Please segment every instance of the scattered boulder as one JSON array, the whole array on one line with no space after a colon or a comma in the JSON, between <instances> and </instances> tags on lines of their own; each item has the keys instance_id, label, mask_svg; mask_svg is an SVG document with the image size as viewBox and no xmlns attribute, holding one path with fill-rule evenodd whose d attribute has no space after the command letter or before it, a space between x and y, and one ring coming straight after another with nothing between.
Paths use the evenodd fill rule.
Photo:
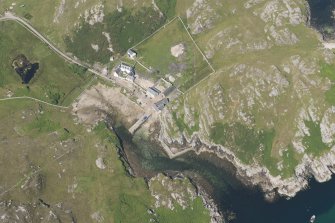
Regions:
<instances>
[{"instance_id":1,"label":"scattered boulder","mask_svg":"<svg viewBox=\"0 0 335 223\"><path fill-rule=\"evenodd\" d=\"M106 166L104 162L103 158L99 157L100 158L96 159L96 165L99 169L103 169L102 170L106 168Z\"/></svg>"},{"instance_id":2,"label":"scattered boulder","mask_svg":"<svg viewBox=\"0 0 335 223\"><path fill-rule=\"evenodd\" d=\"M184 44L181 43L176 45L172 47L171 48L171 52L172 56L176 57L177 58L184 54L185 50L185 48Z\"/></svg>"}]
</instances>

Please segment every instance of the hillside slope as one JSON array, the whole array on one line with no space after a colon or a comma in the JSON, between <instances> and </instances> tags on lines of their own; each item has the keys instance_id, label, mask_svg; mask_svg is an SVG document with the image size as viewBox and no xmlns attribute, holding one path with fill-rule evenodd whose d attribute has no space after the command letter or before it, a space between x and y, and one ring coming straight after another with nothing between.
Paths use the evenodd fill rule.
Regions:
<instances>
[{"instance_id":1,"label":"hillside slope","mask_svg":"<svg viewBox=\"0 0 335 223\"><path fill-rule=\"evenodd\" d=\"M206 0L194 2L184 14L197 41L217 71L186 93L162 114L161 140L180 150L190 147L199 152L216 152L219 156L228 157L240 168L240 174L255 183L262 184L264 189L270 191L277 186L280 193L291 196L307 184L306 176L312 174L320 182L330 179L335 158L334 148L335 132L335 103L333 95L335 72L333 64L334 58L333 53L324 49L316 32L306 25L309 17L307 3L301 0L289 1L285 0L277 1L225 1Z\"/></svg>"}]
</instances>

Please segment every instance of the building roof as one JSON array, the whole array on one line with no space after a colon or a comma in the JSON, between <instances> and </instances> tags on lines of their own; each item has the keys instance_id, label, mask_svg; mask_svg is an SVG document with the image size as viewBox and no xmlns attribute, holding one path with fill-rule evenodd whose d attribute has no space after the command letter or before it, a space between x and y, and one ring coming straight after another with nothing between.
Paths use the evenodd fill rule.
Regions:
<instances>
[{"instance_id":1,"label":"building roof","mask_svg":"<svg viewBox=\"0 0 335 223\"><path fill-rule=\"evenodd\" d=\"M129 55L127 56L133 57L137 56L137 52L132 49L128 49L127 54Z\"/></svg>"},{"instance_id":2,"label":"building roof","mask_svg":"<svg viewBox=\"0 0 335 223\"><path fill-rule=\"evenodd\" d=\"M134 67L125 63L121 62L121 65L120 63L119 67L122 72L125 72L129 75L133 75L131 76L135 75L135 71Z\"/></svg>"},{"instance_id":3,"label":"building roof","mask_svg":"<svg viewBox=\"0 0 335 223\"><path fill-rule=\"evenodd\" d=\"M153 96L157 96L161 93L157 88L153 87L149 87L147 90L147 93L152 95Z\"/></svg>"},{"instance_id":4,"label":"building roof","mask_svg":"<svg viewBox=\"0 0 335 223\"><path fill-rule=\"evenodd\" d=\"M169 95L176 90L176 87L174 86L172 86L168 88L163 92L164 96L168 96Z\"/></svg>"},{"instance_id":5,"label":"building roof","mask_svg":"<svg viewBox=\"0 0 335 223\"><path fill-rule=\"evenodd\" d=\"M169 99L167 98L165 98L159 101L154 104L154 108L158 111L162 110L169 102Z\"/></svg>"}]
</instances>

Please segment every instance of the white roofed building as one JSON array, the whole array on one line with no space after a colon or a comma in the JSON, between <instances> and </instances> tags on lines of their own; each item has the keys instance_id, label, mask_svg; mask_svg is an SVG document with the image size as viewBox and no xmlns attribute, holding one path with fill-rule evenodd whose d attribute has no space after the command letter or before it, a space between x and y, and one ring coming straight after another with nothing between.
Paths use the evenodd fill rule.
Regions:
<instances>
[{"instance_id":1,"label":"white roofed building","mask_svg":"<svg viewBox=\"0 0 335 223\"><path fill-rule=\"evenodd\" d=\"M127 52L128 57L132 59L135 59L137 56L137 52L131 49L130 48Z\"/></svg>"}]
</instances>

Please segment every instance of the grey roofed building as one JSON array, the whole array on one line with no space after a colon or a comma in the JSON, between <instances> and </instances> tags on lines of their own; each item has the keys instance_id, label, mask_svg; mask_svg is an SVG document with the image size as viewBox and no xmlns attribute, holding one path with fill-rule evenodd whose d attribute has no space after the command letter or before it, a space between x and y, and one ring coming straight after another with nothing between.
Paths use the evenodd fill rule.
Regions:
<instances>
[{"instance_id":1,"label":"grey roofed building","mask_svg":"<svg viewBox=\"0 0 335 223\"><path fill-rule=\"evenodd\" d=\"M133 66L132 68L132 66L122 62L119 67L121 71L127 73L129 75L135 75L135 71Z\"/></svg>"},{"instance_id":2,"label":"grey roofed building","mask_svg":"<svg viewBox=\"0 0 335 223\"><path fill-rule=\"evenodd\" d=\"M165 106L169 103L169 99L167 98L165 98L155 103L154 104L154 108L156 111L160 111L164 109Z\"/></svg>"},{"instance_id":3,"label":"grey roofed building","mask_svg":"<svg viewBox=\"0 0 335 223\"><path fill-rule=\"evenodd\" d=\"M156 97L157 96L161 93L157 88L153 87L149 87L147 90L147 95L152 98Z\"/></svg>"},{"instance_id":4,"label":"grey roofed building","mask_svg":"<svg viewBox=\"0 0 335 223\"><path fill-rule=\"evenodd\" d=\"M135 71L134 67L131 66L127 64L122 62L122 63L116 66L114 70L114 76L122 78L129 81L134 81L135 79Z\"/></svg>"},{"instance_id":5,"label":"grey roofed building","mask_svg":"<svg viewBox=\"0 0 335 223\"><path fill-rule=\"evenodd\" d=\"M172 87L167 88L163 93L165 97L166 97L172 93L176 90L176 87L174 86L170 86Z\"/></svg>"},{"instance_id":6,"label":"grey roofed building","mask_svg":"<svg viewBox=\"0 0 335 223\"><path fill-rule=\"evenodd\" d=\"M132 49L128 49L127 53L128 57L132 59L136 58L137 54L137 52Z\"/></svg>"}]
</instances>

